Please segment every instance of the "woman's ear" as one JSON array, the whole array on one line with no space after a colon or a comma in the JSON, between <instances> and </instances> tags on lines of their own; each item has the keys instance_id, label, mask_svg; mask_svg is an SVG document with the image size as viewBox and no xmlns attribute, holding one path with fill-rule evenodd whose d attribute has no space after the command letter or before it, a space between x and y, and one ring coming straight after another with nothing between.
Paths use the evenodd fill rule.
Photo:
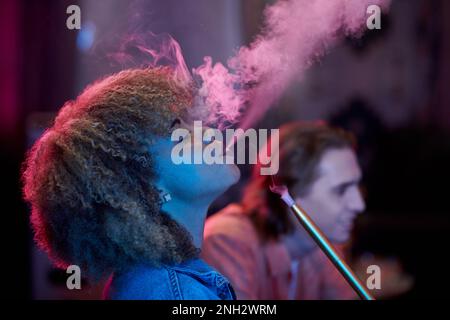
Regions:
<instances>
[{"instance_id":1,"label":"woman's ear","mask_svg":"<svg viewBox=\"0 0 450 320\"><path fill-rule=\"evenodd\" d=\"M172 200L170 193L167 192L162 190L159 190L160 199L162 200L162 203L166 203L170 201L171 200Z\"/></svg>"}]
</instances>

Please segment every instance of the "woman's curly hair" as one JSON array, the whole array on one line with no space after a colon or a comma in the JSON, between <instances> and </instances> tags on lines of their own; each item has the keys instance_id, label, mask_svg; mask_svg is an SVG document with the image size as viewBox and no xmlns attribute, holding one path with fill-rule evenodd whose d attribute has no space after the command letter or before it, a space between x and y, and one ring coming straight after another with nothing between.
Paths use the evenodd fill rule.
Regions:
<instances>
[{"instance_id":1,"label":"woman's curly hair","mask_svg":"<svg viewBox=\"0 0 450 320\"><path fill-rule=\"evenodd\" d=\"M31 204L31 222L37 244L45 250L56 266L63 268L74 263L94 279L99 279L132 263L146 263L156 266L163 264L179 263L198 254L189 233L161 210L161 199L154 183L157 174L154 168L154 161L149 149L154 138L170 136L171 124L178 117L183 115L192 103L194 89L192 85L179 82L170 68L130 69L110 76L91 85L74 101L67 102L60 111L52 127L47 130L31 149L24 164L23 177L25 199Z\"/></svg>"}]
</instances>

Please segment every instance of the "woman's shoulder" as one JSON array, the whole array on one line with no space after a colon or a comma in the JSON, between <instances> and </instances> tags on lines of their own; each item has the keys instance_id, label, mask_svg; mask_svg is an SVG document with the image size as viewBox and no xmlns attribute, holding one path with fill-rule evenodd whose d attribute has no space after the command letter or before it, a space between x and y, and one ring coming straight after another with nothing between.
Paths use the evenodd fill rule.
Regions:
<instances>
[{"instance_id":1,"label":"woman's shoulder","mask_svg":"<svg viewBox=\"0 0 450 320\"><path fill-rule=\"evenodd\" d=\"M204 267L205 263L196 258L192 262L171 266L154 267L143 265L135 265L122 272L114 274L110 279L104 290L104 295L105 299L122 300L201 300L226 299L227 297L219 294L216 285L218 282L215 276L221 276L211 268Z\"/></svg>"},{"instance_id":2,"label":"woman's shoulder","mask_svg":"<svg viewBox=\"0 0 450 320\"><path fill-rule=\"evenodd\" d=\"M170 288L169 276L166 268L162 267L159 268L142 265L134 265L123 271L113 274L105 287L104 296L106 299L121 300L158 300L175 299Z\"/></svg>"}]
</instances>

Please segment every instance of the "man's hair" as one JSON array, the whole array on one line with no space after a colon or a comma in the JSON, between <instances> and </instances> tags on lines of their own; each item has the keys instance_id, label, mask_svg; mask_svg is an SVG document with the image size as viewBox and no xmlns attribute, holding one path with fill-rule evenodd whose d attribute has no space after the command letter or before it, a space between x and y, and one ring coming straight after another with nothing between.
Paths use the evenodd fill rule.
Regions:
<instances>
[{"instance_id":1,"label":"man's hair","mask_svg":"<svg viewBox=\"0 0 450 320\"><path fill-rule=\"evenodd\" d=\"M318 176L318 166L325 152L332 149L355 148L355 139L350 133L342 129L331 127L321 122L294 122L280 126L279 165L279 170L276 176L277 183L284 184L297 196L304 196L309 192L310 188ZM281 235L293 231L293 227L290 221L288 209L277 194L272 193L269 187L271 183L271 176L260 175L260 163L254 167L252 177L244 192L242 203L246 214L250 216L255 226L264 239L277 239Z\"/></svg>"},{"instance_id":2,"label":"man's hair","mask_svg":"<svg viewBox=\"0 0 450 320\"><path fill-rule=\"evenodd\" d=\"M165 263L179 263L198 254L189 233L161 210L161 203L159 192L154 184L157 176L154 166L154 158L148 149L156 137L169 137L172 123L176 118L183 115L192 104L193 94L193 85L179 82L170 68L128 69L98 81L90 86L74 101L67 102L60 111L53 124L34 145L29 152L23 168L24 197L31 205L31 222L37 244L44 250L58 267L64 268L71 264L77 264L89 276L99 279L132 263L145 263L156 266Z\"/></svg>"}]
</instances>

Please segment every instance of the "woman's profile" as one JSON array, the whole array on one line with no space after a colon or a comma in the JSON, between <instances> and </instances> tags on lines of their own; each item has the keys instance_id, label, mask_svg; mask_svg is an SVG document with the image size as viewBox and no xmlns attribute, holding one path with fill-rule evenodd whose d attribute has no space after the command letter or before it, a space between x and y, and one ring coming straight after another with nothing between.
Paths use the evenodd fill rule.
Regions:
<instances>
[{"instance_id":1,"label":"woman's profile","mask_svg":"<svg viewBox=\"0 0 450 320\"><path fill-rule=\"evenodd\" d=\"M93 279L110 278L103 294L110 299L231 299L235 296L228 281L198 257L203 235L203 226L209 204L239 179L239 171L235 165L175 164L171 161L171 149L176 142L170 140L172 131L180 127L190 129L189 111L192 106L195 89L192 84L180 81L168 66L159 68L129 69L99 80L85 89L76 100L67 102L60 111L54 123L32 147L24 164L23 178L25 198L31 206L31 222L37 244L45 251L56 266L65 268L69 265L78 265L82 273Z\"/></svg>"}]
</instances>

